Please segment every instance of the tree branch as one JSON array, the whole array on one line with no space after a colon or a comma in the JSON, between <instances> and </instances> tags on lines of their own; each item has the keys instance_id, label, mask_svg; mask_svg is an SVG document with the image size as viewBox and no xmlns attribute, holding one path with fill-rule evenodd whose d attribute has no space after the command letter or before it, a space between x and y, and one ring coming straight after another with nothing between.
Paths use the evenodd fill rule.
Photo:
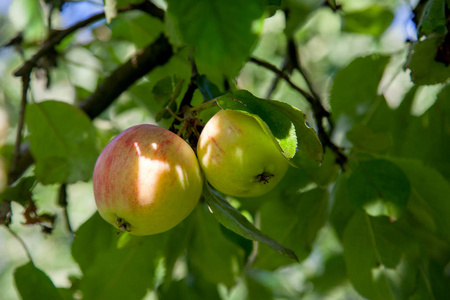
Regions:
<instances>
[{"instance_id":1,"label":"tree branch","mask_svg":"<svg viewBox=\"0 0 450 300\"><path fill-rule=\"evenodd\" d=\"M63 30L53 30L48 37L41 46L39 50L17 70L15 71L14 76L23 76L27 74L31 73L32 69L36 66L39 60L43 57L57 45L65 38L77 30L86 26L94 22L105 18L105 13L103 12L92 16L75 24L74 25ZM117 11L120 12L124 12L137 9L144 11L157 18L163 20L164 16L164 12L149 1L144 2L139 4L127 6Z\"/></svg>"},{"instance_id":2,"label":"tree branch","mask_svg":"<svg viewBox=\"0 0 450 300\"><path fill-rule=\"evenodd\" d=\"M67 186L66 184L62 184L60 187L58 195L58 204L63 208L64 212L64 216L67 229L72 235L74 234L70 221L68 210L67 193Z\"/></svg>"},{"instance_id":3,"label":"tree branch","mask_svg":"<svg viewBox=\"0 0 450 300\"><path fill-rule=\"evenodd\" d=\"M157 40L153 43L140 51L123 65L118 68L98 86L96 90L87 98L78 105L91 119L95 118L109 106L122 92L126 90L137 80L142 77L156 67L165 64L171 57L173 53L170 43L162 33Z\"/></svg>"},{"instance_id":4,"label":"tree branch","mask_svg":"<svg viewBox=\"0 0 450 300\"><path fill-rule=\"evenodd\" d=\"M20 155L20 151L24 121L25 110L27 102L27 93L29 86L30 78L30 74L25 74L27 75L22 76L22 93L20 105L18 123L15 143L14 148L13 158L10 169L15 169L19 159ZM11 178L8 178L8 184L11 184Z\"/></svg>"},{"instance_id":5,"label":"tree branch","mask_svg":"<svg viewBox=\"0 0 450 300\"><path fill-rule=\"evenodd\" d=\"M281 71L275 66L271 64L268 62L258 59L254 57L251 57L249 61L261 66L271 71L281 78L285 80L290 86L298 92L309 102L311 106L314 106L315 99L308 92L301 88L291 81L290 77L285 73Z\"/></svg>"}]
</instances>

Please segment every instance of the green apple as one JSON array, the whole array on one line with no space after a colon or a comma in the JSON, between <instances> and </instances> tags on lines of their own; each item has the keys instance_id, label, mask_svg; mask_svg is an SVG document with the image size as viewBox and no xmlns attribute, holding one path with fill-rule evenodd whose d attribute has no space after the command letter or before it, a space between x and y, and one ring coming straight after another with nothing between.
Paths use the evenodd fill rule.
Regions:
<instances>
[{"instance_id":1,"label":"green apple","mask_svg":"<svg viewBox=\"0 0 450 300\"><path fill-rule=\"evenodd\" d=\"M224 194L241 197L254 197L262 195L273 189L283 177L289 166L288 160L284 157L272 139L263 129L256 119L242 112L231 110L221 110L208 121L200 136L197 147L197 153L201 167L205 174L206 178L213 187Z\"/></svg>"},{"instance_id":2,"label":"green apple","mask_svg":"<svg viewBox=\"0 0 450 300\"><path fill-rule=\"evenodd\" d=\"M129 128L114 138L103 150L96 163L93 176L93 183L95 200L99 212L102 217L117 228L135 235L148 235L167 231L175 226L188 216L197 204L202 192L202 178L198 161L192 149L183 139L166 129L153 125L144 124Z\"/></svg>"}]
</instances>

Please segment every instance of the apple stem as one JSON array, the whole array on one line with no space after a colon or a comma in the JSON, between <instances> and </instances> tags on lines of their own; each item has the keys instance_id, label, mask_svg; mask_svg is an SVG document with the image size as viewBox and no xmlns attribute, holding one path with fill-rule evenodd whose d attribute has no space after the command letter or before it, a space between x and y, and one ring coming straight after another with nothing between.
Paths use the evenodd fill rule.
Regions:
<instances>
[{"instance_id":1,"label":"apple stem","mask_svg":"<svg viewBox=\"0 0 450 300\"><path fill-rule=\"evenodd\" d=\"M128 223L125 219L118 217L116 217L115 221L118 226L122 231L129 232L131 231L131 227L132 227L130 223Z\"/></svg>"},{"instance_id":2,"label":"apple stem","mask_svg":"<svg viewBox=\"0 0 450 300\"><path fill-rule=\"evenodd\" d=\"M270 181L268 180L274 177L274 175L266 172L264 172L262 173L257 175L255 178L256 179L255 182L263 182L261 183L266 184Z\"/></svg>"}]
</instances>

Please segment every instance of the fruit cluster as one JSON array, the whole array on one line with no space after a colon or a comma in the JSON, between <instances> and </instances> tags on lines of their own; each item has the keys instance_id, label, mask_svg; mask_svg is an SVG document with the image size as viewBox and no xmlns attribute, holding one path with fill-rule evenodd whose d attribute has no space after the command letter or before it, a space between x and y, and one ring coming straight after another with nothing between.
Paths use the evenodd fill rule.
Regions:
<instances>
[{"instance_id":1,"label":"fruit cluster","mask_svg":"<svg viewBox=\"0 0 450 300\"><path fill-rule=\"evenodd\" d=\"M271 138L263 129L256 119L239 111L229 110L221 110L208 121L199 137L196 156L190 145L177 135L166 129L153 125L138 125L127 129L114 138L104 149L100 155L95 166L93 177L94 195L99 213L105 220L121 230L137 235L149 235L166 231L174 227L189 215L201 197L203 182L202 170L207 181L217 190L228 195L240 197L253 197L263 195L275 187L284 175L288 167L288 162Z\"/></svg>"}]
</instances>

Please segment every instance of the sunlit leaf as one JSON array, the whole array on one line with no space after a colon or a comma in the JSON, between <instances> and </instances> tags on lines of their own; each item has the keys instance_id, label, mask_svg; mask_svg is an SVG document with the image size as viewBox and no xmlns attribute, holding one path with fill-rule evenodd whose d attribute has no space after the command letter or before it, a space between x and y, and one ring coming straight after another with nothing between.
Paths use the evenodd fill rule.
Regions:
<instances>
[{"instance_id":1,"label":"sunlit leaf","mask_svg":"<svg viewBox=\"0 0 450 300\"><path fill-rule=\"evenodd\" d=\"M55 101L47 101L43 102L31 104L27 106L25 120L30 133L29 139L32 154L35 160L36 166L35 173L38 180L45 184L64 182L71 183L81 180L88 180L92 175L93 170L98 154L95 143L95 134L94 129L87 115L75 107L66 103Z\"/></svg>"},{"instance_id":2,"label":"sunlit leaf","mask_svg":"<svg viewBox=\"0 0 450 300\"><path fill-rule=\"evenodd\" d=\"M145 47L156 39L160 35L164 28L164 27L160 20L152 17L147 13L136 11L132 11L115 16L110 25L112 33L111 39L121 40L133 42L139 49Z\"/></svg>"},{"instance_id":3,"label":"sunlit leaf","mask_svg":"<svg viewBox=\"0 0 450 300\"><path fill-rule=\"evenodd\" d=\"M367 34L378 36L383 34L385 30L389 27L394 17L393 13L387 8L379 5L375 5L366 8L360 11L356 11L349 13L343 14L343 24L344 22L343 31Z\"/></svg>"},{"instance_id":4,"label":"sunlit leaf","mask_svg":"<svg viewBox=\"0 0 450 300\"><path fill-rule=\"evenodd\" d=\"M214 69L225 75L234 77L242 66L245 60L249 55L252 47L256 39L256 35L252 31L252 22L263 14L264 6L264 1L260 0L245 2L237 0L224 1L216 0L168 0L167 21L171 23L180 34L183 41L187 44L195 47L195 57L200 69L203 74L202 68ZM171 30L168 33L173 35Z\"/></svg>"}]
</instances>

